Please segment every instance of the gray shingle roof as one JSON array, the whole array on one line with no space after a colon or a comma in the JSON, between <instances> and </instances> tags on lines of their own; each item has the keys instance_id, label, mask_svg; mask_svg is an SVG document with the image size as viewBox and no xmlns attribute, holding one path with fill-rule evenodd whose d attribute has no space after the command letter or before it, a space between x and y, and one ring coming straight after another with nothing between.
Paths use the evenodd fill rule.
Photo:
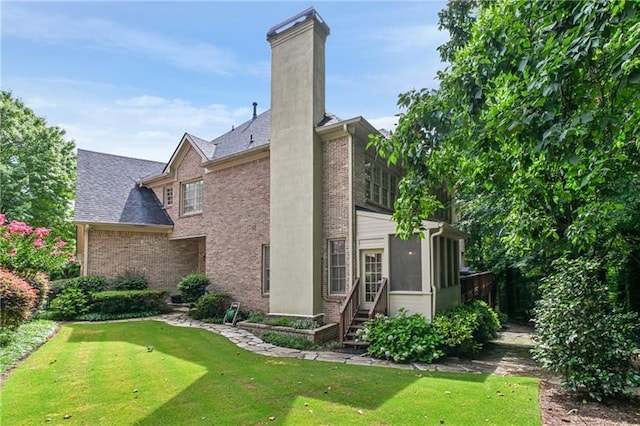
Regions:
<instances>
[{"instance_id":1,"label":"gray shingle roof","mask_svg":"<svg viewBox=\"0 0 640 426\"><path fill-rule=\"evenodd\" d=\"M242 124L212 141L215 146L215 150L213 156L208 159L214 160L226 157L253 148L269 143L270 135L270 110L267 110L256 117Z\"/></svg>"},{"instance_id":2,"label":"gray shingle roof","mask_svg":"<svg viewBox=\"0 0 640 426\"><path fill-rule=\"evenodd\" d=\"M151 189L139 187L136 182L143 178L161 173L165 165L163 163L89 151L79 149L77 156L77 178L75 208L75 222L134 224L147 225L173 225L172 221Z\"/></svg>"}]
</instances>

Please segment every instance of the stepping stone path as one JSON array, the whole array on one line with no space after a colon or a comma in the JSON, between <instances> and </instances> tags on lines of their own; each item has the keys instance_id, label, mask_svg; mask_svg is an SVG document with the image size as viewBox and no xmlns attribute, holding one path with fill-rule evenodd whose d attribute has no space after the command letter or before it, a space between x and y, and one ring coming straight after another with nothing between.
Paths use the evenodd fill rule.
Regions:
<instances>
[{"instance_id":1,"label":"stepping stone path","mask_svg":"<svg viewBox=\"0 0 640 426\"><path fill-rule=\"evenodd\" d=\"M158 320L174 326L201 328L223 336L240 348L266 356L291 358L359 365L368 365L422 371L462 372L480 374L517 375L551 379L550 375L538 367L529 356L528 349L532 347L531 332L530 328L514 326L512 330L508 329L499 333L498 337L492 344L488 354L480 360L462 360L455 358L447 358L438 363L430 364L420 363L396 364L389 361L371 358L366 355L325 350L305 351L281 347L266 343L250 332L228 325L205 323L189 317L183 312L173 312L168 314L138 320L151 319Z\"/></svg>"}]
</instances>

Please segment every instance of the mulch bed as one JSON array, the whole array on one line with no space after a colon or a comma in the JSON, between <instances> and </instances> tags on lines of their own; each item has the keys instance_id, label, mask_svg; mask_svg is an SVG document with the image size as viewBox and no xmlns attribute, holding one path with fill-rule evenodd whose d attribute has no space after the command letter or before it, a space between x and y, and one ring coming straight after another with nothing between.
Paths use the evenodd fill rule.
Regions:
<instances>
[{"instance_id":1,"label":"mulch bed","mask_svg":"<svg viewBox=\"0 0 640 426\"><path fill-rule=\"evenodd\" d=\"M610 398L599 402L592 400L587 394L571 393L562 389L559 385L541 380L539 401L542 415L542 423L547 426L570 425L611 426L640 425L640 396L628 399L622 398Z\"/></svg>"}]
</instances>

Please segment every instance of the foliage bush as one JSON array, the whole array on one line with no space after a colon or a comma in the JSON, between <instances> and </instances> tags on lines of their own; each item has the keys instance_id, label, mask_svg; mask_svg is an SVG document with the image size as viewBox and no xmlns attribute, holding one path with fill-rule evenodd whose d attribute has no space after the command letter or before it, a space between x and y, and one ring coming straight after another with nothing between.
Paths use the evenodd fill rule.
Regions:
<instances>
[{"instance_id":1,"label":"foliage bush","mask_svg":"<svg viewBox=\"0 0 640 426\"><path fill-rule=\"evenodd\" d=\"M93 294L93 299L90 310L94 313L117 314L150 311L160 311L165 312L169 310L166 300L168 296L168 292L155 290L128 290L126 291L106 291Z\"/></svg>"},{"instance_id":2,"label":"foliage bush","mask_svg":"<svg viewBox=\"0 0 640 426\"><path fill-rule=\"evenodd\" d=\"M192 273L182 278L177 287L183 298L183 302L190 303L194 302L204 295L205 290L211 283L209 277L204 274L200 274Z\"/></svg>"},{"instance_id":3,"label":"foliage bush","mask_svg":"<svg viewBox=\"0 0 640 426\"><path fill-rule=\"evenodd\" d=\"M121 275L118 276L113 280L112 287L115 290L144 290L148 288L148 279L142 274L128 271Z\"/></svg>"},{"instance_id":4,"label":"foliage bush","mask_svg":"<svg viewBox=\"0 0 640 426\"><path fill-rule=\"evenodd\" d=\"M6 270L0 268L0 327L3 329L13 329L29 319L37 306L37 296L36 292L25 280Z\"/></svg>"},{"instance_id":5,"label":"foliage bush","mask_svg":"<svg viewBox=\"0 0 640 426\"><path fill-rule=\"evenodd\" d=\"M73 319L79 315L88 311L89 301L89 297L79 288L75 286L68 286L63 289L51 302L48 309L52 312L51 319L69 320Z\"/></svg>"},{"instance_id":6,"label":"foliage bush","mask_svg":"<svg viewBox=\"0 0 640 426\"><path fill-rule=\"evenodd\" d=\"M284 347L301 350L308 350L317 349L318 347L316 344L302 337L298 336L293 336L283 333L268 332L263 335L262 338L263 341L274 345Z\"/></svg>"},{"instance_id":7,"label":"foliage bush","mask_svg":"<svg viewBox=\"0 0 640 426\"><path fill-rule=\"evenodd\" d=\"M104 276L98 275L87 275L84 276L68 279L57 280L52 282L49 294L49 299L52 300L56 298L63 290L69 287L74 287L79 289L88 297L97 292L104 291L108 286L108 281Z\"/></svg>"},{"instance_id":8,"label":"foliage bush","mask_svg":"<svg viewBox=\"0 0 640 426\"><path fill-rule=\"evenodd\" d=\"M27 283L36 291L37 297L36 305L36 309L40 309L45 307L48 299L49 290L51 284L47 275L41 272L31 275L26 278Z\"/></svg>"},{"instance_id":9,"label":"foliage bush","mask_svg":"<svg viewBox=\"0 0 640 426\"><path fill-rule=\"evenodd\" d=\"M430 363L444 354L441 349L442 339L433 326L420 314L407 315L405 309L401 309L397 316L391 317L379 315L372 320L365 323L359 334L359 338L370 343L367 353L374 357L392 360L397 363L403 363L416 361Z\"/></svg>"},{"instance_id":10,"label":"foliage bush","mask_svg":"<svg viewBox=\"0 0 640 426\"><path fill-rule=\"evenodd\" d=\"M195 319L201 320L206 319L223 319L227 310L229 308L232 298L231 294L225 293L210 293L212 294L207 294L199 298L196 302L194 308L189 311L189 316Z\"/></svg>"},{"instance_id":11,"label":"foliage bush","mask_svg":"<svg viewBox=\"0 0 640 426\"><path fill-rule=\"evenodd\" d=\"M566 388L573 390L584 389L595 399L600 400L606 396L623 394L626 387L640 385L640 373L633 365L634 352L640 348L639 333L640 323L637 313L624 312L609 296L609 288L603 277L601 265L597 262L581 258L571 260L561 259L554 262L554 272L541 282L543 297L535 308L535 324L533 357L545 367L564 376Z\"/></svg>"},{"instance_id":12,"label":"foliage bush","mask_svg":"<svg viewBox=\"0 0 640 426\"><path fill-rule=\"evenodd\" d=\"M469 357L479 352L483 345L475 340L473 334L478 325L477 315L466 309L456 308L436 315L433 320L433 324L438 333L443 338L442 347L446 354L450 356L456 356Z\"/></svg>"},{"instance_id":13,"label":"foliage bush","mask_svg":"<svg viewBox=\"0 0 640 426\"><path fill-rule=\"evenodd\" d=\"M447 355L451 355L467 357L478 353L487 342L494 338L501 326L498 316L484 301L474 300L466 304L452 308L436 315L433 320L433 325L443 340L443 348Z\"/></svg>"},{"instance_id":14,"label":"foliage bush","mask_svg":"<svg viewBox=\"0 0 640 426\"><path fill-rule=\"evenodd\" d=\"M310 330L318 328L323 325L314 320L308 319L298 319L284 316L268 317L263 313L259 312L260 313L251 313L248 317L248 322L263 324L300 329Z\"/></svg>"}]
</instances>

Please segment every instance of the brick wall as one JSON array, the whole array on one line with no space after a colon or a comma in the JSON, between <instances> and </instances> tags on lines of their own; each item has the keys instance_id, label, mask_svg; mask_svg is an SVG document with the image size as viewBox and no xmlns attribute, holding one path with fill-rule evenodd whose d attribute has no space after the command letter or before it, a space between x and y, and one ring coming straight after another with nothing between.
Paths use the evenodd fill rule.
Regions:
<instances>
[{"instance_id":1,"label":"brick wall","mask_svg":"<svg viewBox=\"0 0 640 426\"><path fill-rule=\"evenodd\" d=\"M269 243L269 157L228 168L211 172L205 175L205 197L206 213L202 219L207 233L206 244L206 272L211 279L215 290L229 292L241 303L241 310L269 312L269 297L262 294L262 246Z\"/></svg>"},{"instance_id":2,"label":"brick wall","mask_svg":"<svg viewBox=\"0 0 640 426\"><path fill-rule=\"evenodd\" d=\"M176 180L168 184L155 186L153 189L161 202L163 202L163 191L165 187L169 186L173 188L173 202L172 206L166 208L167 213L169 214L174 223L174 229L171 238L182 238L203 235L203 214L195 214L184 216L180 216L181 194L181 188L182 184L199 178L203 178L203 190L205 195L203 199L203 212L206 212L210 201L206 195L208 191L205 177L205 170L202 166L202 158L189 143L184 146L185 154L176 157L177 161L171 167L176 169Z\"/></svg>"},{"instance_id":3,"label":"brick wall","mask_svg":"<svg viewBox=\"0 0 640 426\"><path fill-rule=\"evenodd\" d=\"M232 293L234 300L241 302L241 309L268 312L269 306L268 296L262 294L262 247L269 243L269 159L265 158L222 169L205 172L200 156L190 145L186 145L184 154L180 155L175 163L176 179L173 183L158 185L153 189L159 199L163 199L163 188L169 186L173 188L174 201L172 206L165 208L174 222L174 229L170 236L173 240L187 242L194 236L204 235L205 239L197 239L202 255L198 256L198 267L210 277L212 284L211 291ZM199 178L203 178L203 213L180 217L180 198L181 184Z\"/></svg>"},{"instance_id":4,"label":"brick wall","mask_svg":"<svg viewBox=\"0 0 640 426\"><path fill-rule=\"evenodd\" d=\"M198 271L198 240L170 241L165 233L112 231L108 230L90 229L89 236L88 274L104 275L108 278L114 278L129 271L143 274L149 279L149 288L169 290L176 293L176 287L180 279L189 273Z\"/></svg>"},{"instance_id":5,"label":"brick wall","mask_svg":"<svg viewBox=\"0 0 640 426\"><path fill-rule=\"evenodd\" d=\"M324 232L323 257L322 290L325 317L324 322L329 323L339 321L339 312L340 306L344 299L344 295L333 295L329 293L328 274L329 259L328 254L328 239L345 239L345 256L348 261L352 248L353 239L349 229L349 216L351 207L349 201L349 138L345 136L325 141L323 147L323 228ZM346 292L350 287L352 265L346 264Z\"/></svg>"}]
</instances>

